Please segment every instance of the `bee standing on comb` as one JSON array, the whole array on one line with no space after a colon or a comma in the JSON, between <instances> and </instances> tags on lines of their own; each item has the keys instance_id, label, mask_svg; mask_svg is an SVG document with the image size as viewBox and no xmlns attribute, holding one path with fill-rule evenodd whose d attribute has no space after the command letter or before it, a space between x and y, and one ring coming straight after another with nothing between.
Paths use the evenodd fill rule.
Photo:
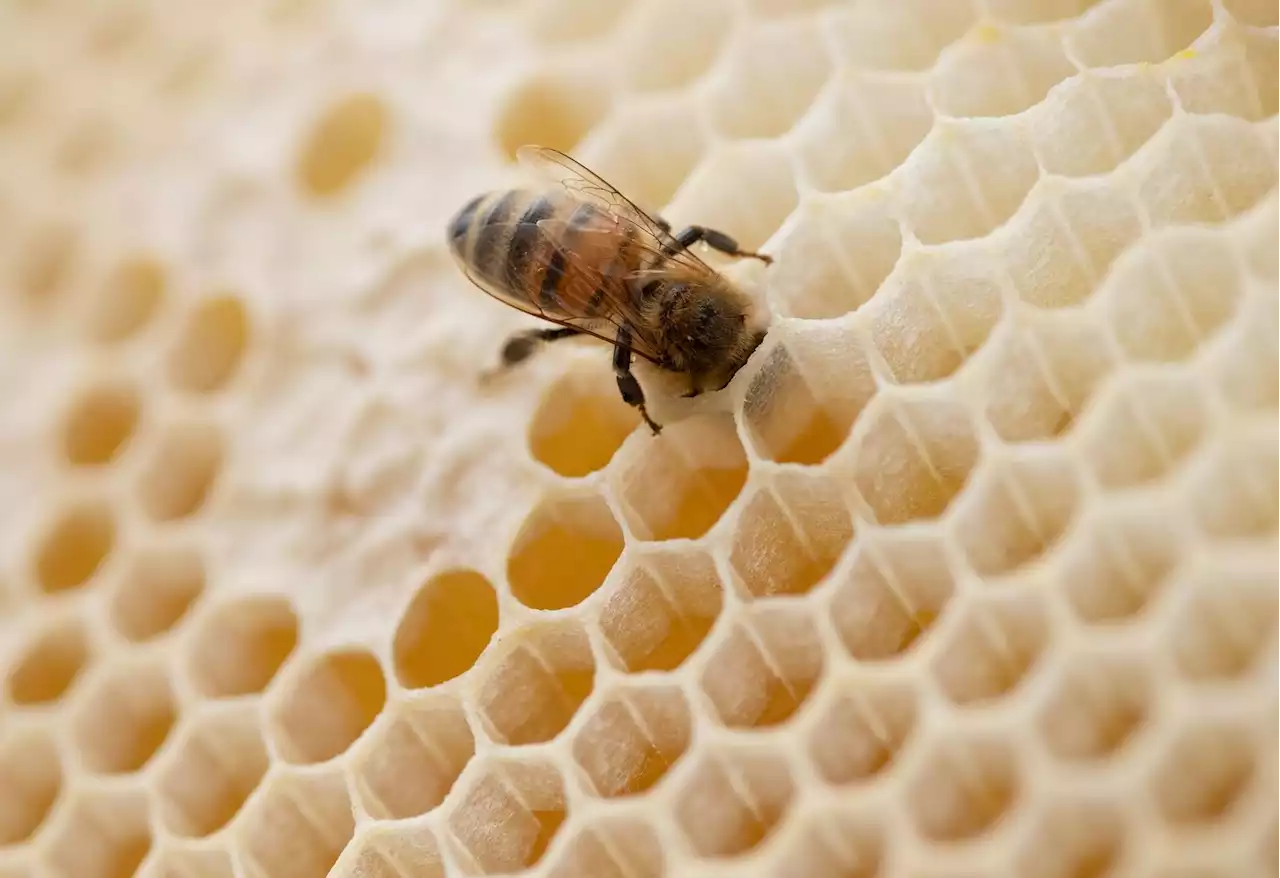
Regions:
<instances>
[{"instance_id":1,"label":"bee standing on comb","mask_svg":"<svg viewBox=\"0 0 1280 878\"><path fill-rule=\"evenodd\" d=\"M729 255L772 261L767 255L741 250L728 234L695 225L674 233L669 224L644 212L602 179L559 150L527 146L518 152L519 163L550 178L546 189L516 189L486 193L472 199L449 221L448 246L467 277L478 287L504 303L557 326L516 333L506 342L501 354L502 370L529 358L542 344L578 335L592 335L614 345L613 365L622 399L637 408L655 435L662 429L648 414L642 389L631 371L633 355L688 378L687 398L725 387L765 337L755 305L745 294L688 249L698 241Z\"/></svg>"}]
</instances>

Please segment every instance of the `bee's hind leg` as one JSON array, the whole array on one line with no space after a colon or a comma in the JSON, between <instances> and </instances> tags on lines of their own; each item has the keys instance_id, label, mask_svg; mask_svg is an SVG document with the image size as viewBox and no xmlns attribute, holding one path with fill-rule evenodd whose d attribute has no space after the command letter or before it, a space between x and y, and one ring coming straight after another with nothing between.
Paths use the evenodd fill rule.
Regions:
<instances>
[{"instance_id":1,"label":"bee's hind leg","mask_svg":"<svg viewBox=\"0 0 1280 878\"><path fill-rule=\"evenodd\" d=\"M566 327L558 327L522 331L511 335L504 344L500 354L500 364L483 375L484 379L492 379L531 357L543 344L581 334L578 329Z\"/></svg>"},{"instance_id":2,"label":"bee's hind leg","mask_svg":"<svg viewBox=\"0 0 1280 878\"><path fill-rule=\"evenodd\" d=\"M643 391L631 370L632 352L629 345L631 340L630 332L625 328L618 331L614 355L614 369L619 391L625 403L637 408L643 419L654 435L661 433L661 426L654 422L647 412Z\"/></svg>"}]
</instances>

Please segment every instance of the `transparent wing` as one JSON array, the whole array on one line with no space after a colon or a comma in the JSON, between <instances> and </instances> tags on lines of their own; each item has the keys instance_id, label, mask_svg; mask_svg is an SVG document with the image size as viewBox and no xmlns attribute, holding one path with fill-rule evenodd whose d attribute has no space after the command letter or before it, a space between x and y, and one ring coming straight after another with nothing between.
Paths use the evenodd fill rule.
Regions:
<instances>
[{"instance_id":1,"label":"transparent wing","mask_svg":"<svg viewBox=\"0 0 1280 878\"><path fill-rule=\"evenodd\" d=\"M472 266L461 265L464 275L478 288L500 302L536 318L593 336L615 346L618 332L624 325L630 329L632 340L629 346L634 354L657 363L660 358L649 336L634 326L635 310L626 294L628 288L624 270L606 273L573 248L564 246L555 229L549 230L540 224L540 230L553 244L552 248L532 247L531 261L546 272L559 253L560 265L555 269L564 273L555 293L556 307L540 305L538 290L521 291L518 287L494 281L477 274ZM594 301L598 290L603 290L603 297L598 303Z\"/></svg>"},{"instance_id":2,"label":"transparent wing","mask_svg":"<svg viewBox=\"0 0 1280 878\"><path fill-rule=\"evenodd\" d=\"M655 252L695 273L712 273L712 269L690 250L678 247L673 235L651 216L619 192L615 187L571 157L553 148L531 145L518 148L517 159L522 166L539 175L564 187L572 196L589 202L614 217L617 222L631 225L645 245Z\"/></svg>"}]
</instances>

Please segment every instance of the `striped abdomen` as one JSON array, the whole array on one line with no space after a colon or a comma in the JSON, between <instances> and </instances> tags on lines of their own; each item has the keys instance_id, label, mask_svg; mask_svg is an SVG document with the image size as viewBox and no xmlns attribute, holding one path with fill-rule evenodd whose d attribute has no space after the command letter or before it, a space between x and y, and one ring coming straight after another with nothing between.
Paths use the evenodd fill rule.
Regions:
<instances>
[{"instance_id":1,"label":"striped abdomen","mask_svg":"<svg viewBox=\"0 0 1280 878\"><path fill-rule=\"evenodd\" d=\"M615 224L613 217L591 204L575 200L560 192L512 190L484 194L467 203L451 220L448 230L449 247L475 278L518 309L539 311L553 318L593 317L608 314L613 302L625 301L631 294L622 276L627 270L642 267L634 263L643 251L633 246L630 226Z\"/></svg>"}]
</instances>

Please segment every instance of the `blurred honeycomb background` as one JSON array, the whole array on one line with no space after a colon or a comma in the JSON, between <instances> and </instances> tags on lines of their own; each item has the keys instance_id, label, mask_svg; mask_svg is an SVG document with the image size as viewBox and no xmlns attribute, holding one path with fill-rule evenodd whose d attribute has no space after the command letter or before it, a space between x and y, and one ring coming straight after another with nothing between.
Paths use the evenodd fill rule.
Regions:
<instances>
[{"instance_id":1,"label":"blurred honeycomb background","mask_svg":"<svg viewBox=\"0 0 1280 878\"><path fill-rule=\"evenodd\" d=\"M441 878L445 876L889 878L1246 878L1277 875L1277 5L1270 0L246 0L180 4L149 0L0 0L0 878ZM510 157L526 141L567 149L672 223L708 223L776 256L772 268L714 260L769 304L769 339L725 392L682 409L644 372L657 412L677 419L655 440L618 398L603 347L565 343L492 387L478 384L507 333L531 322L466 285L443 248L445 219L472 194L517 179Z\"/></svg>"}]
</instances>

